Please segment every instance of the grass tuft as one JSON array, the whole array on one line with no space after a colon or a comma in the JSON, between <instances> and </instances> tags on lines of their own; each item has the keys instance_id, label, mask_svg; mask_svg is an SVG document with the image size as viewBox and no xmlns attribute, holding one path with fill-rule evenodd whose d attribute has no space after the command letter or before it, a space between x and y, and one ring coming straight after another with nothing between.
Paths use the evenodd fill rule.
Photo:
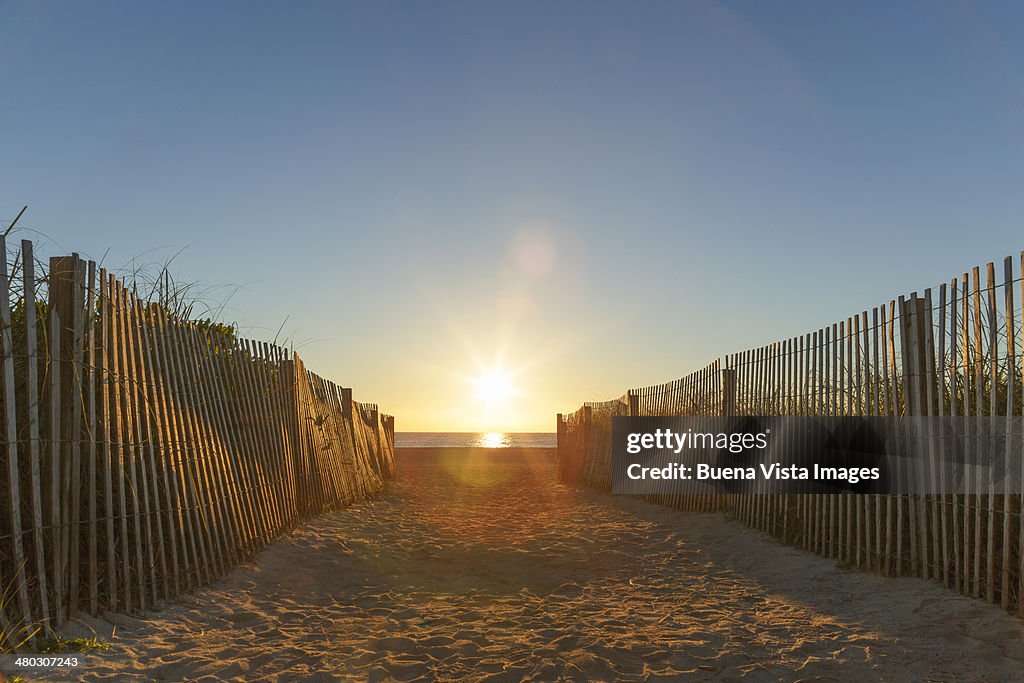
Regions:
<instances>
[{"instance_id":1,"label":"grass tuft","mask_svg":"<svg viewBox=\"0 0 1024 683\"><path fill-rule=\"evenodd\" d=\"M36 649L39 654L57 654L73 652L84 652L105 651L110 649L111 644L101 641L94 637L82 638L73 638L67 639L57 636L58 637L41 640L37 646Z\"/></svg>"}]
</instances>

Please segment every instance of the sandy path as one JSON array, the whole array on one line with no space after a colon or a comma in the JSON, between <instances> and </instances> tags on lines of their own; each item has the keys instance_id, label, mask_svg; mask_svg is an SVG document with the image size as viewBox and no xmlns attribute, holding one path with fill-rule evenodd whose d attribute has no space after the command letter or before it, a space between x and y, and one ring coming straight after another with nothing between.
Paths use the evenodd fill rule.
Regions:
<instances>
[{"instance_id":1,"label":"sandy path","mask_svg":"<svg viewBox=\"0 0 1024 683\"><path fill-rule=\"evenodd\" d=\"M86 681L156 680L522 680L734 680L1014 680L1024 671L1024 623L979 601L959 597L923 580L890 579L838 569L835 563L789 548L720 515L678 513L639 501L559 487L549 453L400 456L402 478L383 499L336 512L278 542L216 584L141 621L119 627L112 652L92 658Z\"/></svg>"}]
</instances>

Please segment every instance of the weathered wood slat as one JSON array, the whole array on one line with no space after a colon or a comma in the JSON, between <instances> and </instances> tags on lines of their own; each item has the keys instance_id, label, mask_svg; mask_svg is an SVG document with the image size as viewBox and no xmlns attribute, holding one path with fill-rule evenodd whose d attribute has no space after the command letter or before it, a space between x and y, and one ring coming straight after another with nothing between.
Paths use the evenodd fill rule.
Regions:
<instances>
[{"instance_id":1,"label":"weathered wood slat","mask_svg":"<svg viewBox=\"0 0 1024 683\"><path fill-rule=\"evenodd\" d=\"M947 494L949 477L948 456L945 440L936 437L934 456L939 469L938 481L941 494L939 498L941 521L941 564L940 568L942 584L948 587L950 583L949 561L950 555L950 498ZM946 413L947 372L946 354L947 288L944 282L939 289L939 302L938 306L939 318L938 342L934 359L936 375L936 413L941 419Z\"/></svg>"},{"instance_id":2,"label":"weathered wood slat","mask_svg":"<svg viewBox=\"0 0 1024 683\"><path fill-rule=\"evenodd\" d=\"M974 346L974 395L975 399L974 414L975 421L978 425L978 437L977 448L979 454L983 452L984 445L982 440L984 413L984 367L980 269L976 266L972 271L973 287L972 291ZM975 515L974 522L975 526L973 556L973 574L972 597L981 597L983 593L982 565L984 542L984 496L983 492L986 488L984 468L977 467L977 488L974 498Z\"/></svg>"},{"instance_id":3,"label":"weathered wood slat","mask_svg":"<svg viewBox=\"0 0 1024 683\"><path fill-rule=\"evenodd\" d=\"M71 287L71 339L69 376L70 384L68 395L71 400L70 417L67 436L70 453L65 487L69 489L67 515L64 521L65 535L64 546L68 552L66 561L69 583L69 617L75 617L79 611L80 591L81 504L82 431L85 408L86 383L83 365L84 347L86 338L85 321L85 287L86 265L76 254L73 259L74 263L73 280Z\"/></svg>"},{"instance_id":4,"label":"weathered wood slat","mask_svg":"<svg viewBox=\"0 0 1024 683\"><path fill-rule=\"evenodd\" d=\"M970 321L970 294L969 275L965 272L962 277L962 343L963 371L962 414L965 419L965 430L967 437L964 442L965 462L971 463L974 456L974 443L969 436L972 421L968 418L972 413L970 400L972 383ZM963 563L963 594L970 594L974 585L972 574L973 565L972 552L975 528L972 524L972 510L977 504L977 495L972 493L965 495L963 513L964 542Z\"/></svg>"},{"instance_id":5,"label":"weathered wood slat","mask_svg":"<svg viewBox=\"0 0 1024 683\"><path fill-rule=\"evenodd\" d=\"M38 353L35 287L35 261L31 241L23 240L22 245L23 295L25 314L26 365L26 394L28 422L28 451L30 466L32 519L36 569L35 579L41 607L40 625L44 632L51 632L50 609L50 592L48 588L43 517L40 418L40 400L38 374L39 357Z\"/></svg>"},{"instance_id":6,"label":"weathered wood slat","mask_svg":"<svg viewBox=\"0 0 1024 683\"><path fill-rule=\"evenodd\" d=\"M42 468L49 474L49 499L46 507L49 512L49 540L52 571L50 586L53 594L52 604L54 615L53 626L60 627L64 621L64 585L62 531L62 506L61 475L63 462L61 424L61 400L62 396L60 350L63 325L52 297L48 303L49 320L46 330L48 345L46 357L46 389L49 405L49 423L48 436L45 440L47 458ZM51 259L51 272L55 265Z\"/></svg>"},{"instance_id":7,"label":"weathered wood slat","mask_svg":"<svg viewBox=\"0 0 1024 683\"><path fill-rule=\"evenodd\" d=\"M21 513L21 471L17 421L17 400L15 388L15 373L13 343L13 324L11 311L6 239L0 235L0 356L2 363L4 394L4 432L7 445L7 465L9 504L14 570L14 579L18 597L21 629L30 629L33 621L28 589L27 561L23 536L24 530Z\"/></svg>"},{"instance_id":8,"label":"weathered wood slat","mask_svg":"<svg viewBox=\"0 0 1024 683\"><path fill-rule=\"evenodd\" d=\"M958 402L957 395L959 384L959 364L957 350L959 335L957 316L958 311L957 292L957 280L954 276L950 283L949 312L949 360L948 364L949 382L949 416L955 418L958 414ZM951 496L950 523L953 535L952 543L953 561L951 586L959 592L963 592L965 589L962 559L960 498L954 490Z\"/></svg>"},{"instance_id":9,"label":"weathered wood slat","mask_svg":"<svg viewBox=\"0 0 1024 683\"><path fill-rule=\"evenodd\" d=\"M97 316L97 296L96 263L89 260L88 265L86 297L86 309L88 313L86 324L86 360L84 369L88 402L86 427L88 440L87 455L87 509L88 525L86 529L88 541L88 577L89 613L97 616L99 612L99 579L98 538L99 532L97 498L99 487L99 479L97 471L97 449L99 442L99 432L97 396L103 380L97 369L97 342L96 338Z\"/></svg>"},{"instance_id":10,"label":"weathered wood slat","mask_svg":"<svg viewBox=\"0 0 1024 683\"><path fill-rule=\"evenodd\" d=\"M1016 362L1016 327L1015 323L1013 262L1011 257L1005 257L1003 279L1006 374L1006 402L1005 406L1006 426L1006 442L1003 455L1003 470L1005 479L1002 503L1002 529L1000 569L1000 605L1003 610L1009 610L1011 603L1011 569L1013 562L1013 535L1012 517L1020 512L1019 500L1009 486L1014 468L1015 461L1013 423L1012 418L1017 415L1016 402L1017 367ZM945 541L946 534L944 529L943 537Z\"/></svg>"},{"instance_id":11,"label":"weathered wood slat","mask_svg":"<svg viewBox=\"0 0 1024 683\"><path fill-rule=\"evenodd\" d=\"M986 297L988 328L987 341L988 339L989 397L988 411L993 428L998 427L998 370L999 366L996 324L997 305L995 285L994 263L990 262L986 266ZM985 585L985 596L987 601L991 603L995 602L996 562L996 507L995 478L989 466L986 478L986 502L987 513L985 550L986 554ZM991 464L995 464L996 454L990 452Z\"/></svg>"}]
</instances>

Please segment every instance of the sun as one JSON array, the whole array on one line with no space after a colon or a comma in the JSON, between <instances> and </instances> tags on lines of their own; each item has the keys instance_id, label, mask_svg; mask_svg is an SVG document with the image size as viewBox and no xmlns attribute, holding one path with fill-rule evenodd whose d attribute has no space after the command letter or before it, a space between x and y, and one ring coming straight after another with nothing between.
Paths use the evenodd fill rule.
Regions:
<instances>
[{"instance_id":1,"label":"sun","mask_svg":"<svg viewBox=\"0 0 1024 683\"><path fill-rule=\"evenodd\" d=\"M503 404L515 392L512 383L512 377L499 367L482 372L474 382L477 388L477 398L488 405Z\"/></svg>"}]
</instances>

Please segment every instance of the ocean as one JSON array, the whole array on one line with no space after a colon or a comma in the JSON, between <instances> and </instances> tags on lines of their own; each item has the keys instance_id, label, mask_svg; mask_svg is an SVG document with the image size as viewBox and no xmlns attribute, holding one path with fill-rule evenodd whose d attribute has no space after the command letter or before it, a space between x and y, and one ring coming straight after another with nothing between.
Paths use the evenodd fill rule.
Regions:
<instances>
[{"instance_id":1,"label":"ocean","mask_svg":"<svg viewBox=\"0 0 1024 683\"><path fill-rule=\"evenodd\" d=\"M395 448L440 447L463 448L475 447L480 448L506 448L510 447L551 448L556 447L556 433L514 433L492 432L395 432Z\"/></svg>"}]
</instances>

